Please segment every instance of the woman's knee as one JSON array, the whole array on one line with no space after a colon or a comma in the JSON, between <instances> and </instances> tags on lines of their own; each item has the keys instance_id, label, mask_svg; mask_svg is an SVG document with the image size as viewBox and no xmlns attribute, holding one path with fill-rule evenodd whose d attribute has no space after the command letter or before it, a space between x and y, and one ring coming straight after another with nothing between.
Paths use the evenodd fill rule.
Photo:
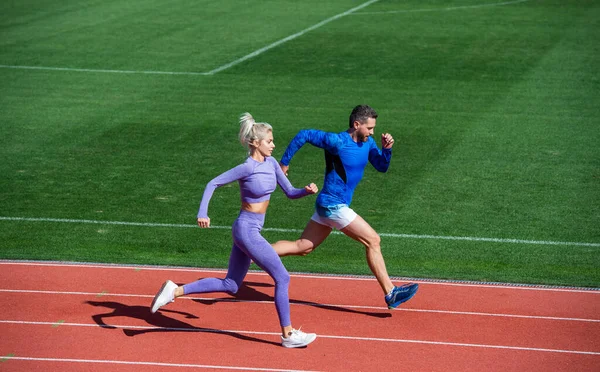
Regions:
<instances>
[{"instance_id":1,"label":"woman's knee","mask_svg":"<svg viewBox=\"0 0 600 372\"><path fill-rule=\"evenodd\" d=\"M224 287L226 291L232 294L236 294L239 289L239 287L241 284L242 283L238 283L234 280L230 278L225 278L223 281Z\"/></svg>"},{"instance_id":2,"label":"woman's knee","mask_svg":"<svg viewBox=\"0 0 600 372\"><path fill-rule=\"evenodd\" d=\"M280 272L279 272L275 275L273 277L274 280L276 285L280 285L289 286L290 280L290 274L286 271L288 270L284 270Z\"/></svg>"}]
</instances>

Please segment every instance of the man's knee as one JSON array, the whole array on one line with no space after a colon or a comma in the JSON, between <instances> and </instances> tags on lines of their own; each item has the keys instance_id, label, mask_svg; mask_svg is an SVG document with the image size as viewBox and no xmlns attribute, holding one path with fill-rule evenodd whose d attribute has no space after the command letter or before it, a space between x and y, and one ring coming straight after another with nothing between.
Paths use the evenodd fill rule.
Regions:
<instances>
[{"instance_id":1,"label":"man's knee","mask_svg":"<svg viewBox=\"0 0 600 372\"><path fill-rule=\"evenodd\" d=\"M380 251L381 237L376 233L368 236L363 243L367 249L371 250Z\"/></svg>"},{"instance_id":2,"label":"man's knee","mask_svg":"<svg viewBox=\"0 0 600 372\"><path fill-rule=\"evenodd\" d=\"M306 256L312 252L313 250L314 252L314 248L308 248L310 249L306 249L298 252L298 255L301 256Z\"/></svg>"},{"instance_id":3,"label":"man's knee","mask_svg":"<svg viewBox=\"0 0 600 372\"><path fill-rule=\"evenodd\" d=\"M296 242L297 248L297 254L301 256L305 256L311 253L311 252L315 250L316 246L311 240L307 239L300 239Z\"/></svg>"}]
</instances>

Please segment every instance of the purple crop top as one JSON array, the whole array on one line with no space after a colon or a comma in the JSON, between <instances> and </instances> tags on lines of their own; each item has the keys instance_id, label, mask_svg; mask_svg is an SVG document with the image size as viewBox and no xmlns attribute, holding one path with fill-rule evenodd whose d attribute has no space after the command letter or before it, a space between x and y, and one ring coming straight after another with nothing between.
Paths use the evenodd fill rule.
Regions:
<instances>
[{"instance_id":1,"label":"purple crop top","mask_svg":"<svg viewBox=\"0 0 600 372\"><path fill-rule=\"evenodd\" d=\"M275 189L278 183L288 198L295 199L309 195L304 188L300 189L294 188L281 169L277 161L272 157L266 157L264 162L259 162L248 156L245 162L225 172L211 180L206 187L200 205L197 218L208 218L207 210L209 202L215 189L219 187L230 183L237 180L240 186L241 202L253 203L262 202L270 199L270 195Z\"/></svg>"}]
</instances>

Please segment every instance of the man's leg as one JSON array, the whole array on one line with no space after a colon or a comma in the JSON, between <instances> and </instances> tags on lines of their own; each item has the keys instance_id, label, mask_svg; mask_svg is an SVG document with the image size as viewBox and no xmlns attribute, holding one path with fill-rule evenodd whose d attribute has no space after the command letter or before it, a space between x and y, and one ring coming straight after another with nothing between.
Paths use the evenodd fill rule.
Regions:
<instances>
[{"instance_id":1,"label":"man's leg","mask_svg":"<svg viewBox=\"0 0 600 372\"><path fill-rule=\"evenodd\" d=\"M381 250L380 243L380 238L376 231L361 217L357 215L355 219L347 226L340 230L341 232L364 245L366 249L366 258L369 266L372 272L375 276L385 294L388 294L395 287L389 277Z\"/></svg>"},{"instance_id":2,"label":"man's leg","mask_svg":"<svg viewBox=\"0 0 600 372\"><path fill-rule=\"evenodd\" d=\"M332 228L318 223L312 220L310 220L304 230L300 238L295 241L279 241L273 244L272 245L279 256L298 255L304 256L310 253L324 241L331 232Z\"/></svg>"}]
</instances>

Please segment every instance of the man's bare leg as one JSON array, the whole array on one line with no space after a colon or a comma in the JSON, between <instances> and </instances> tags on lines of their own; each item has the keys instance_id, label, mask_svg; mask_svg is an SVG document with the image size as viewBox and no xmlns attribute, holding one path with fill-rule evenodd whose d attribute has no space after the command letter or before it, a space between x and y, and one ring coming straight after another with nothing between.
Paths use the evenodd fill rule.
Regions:
<instances>
[{"instance_id":1,"label":"man's bare leg","mask_svg":"<svg viewBox=\"0 0 600 372\"><path fill-rule=\"evenodd\" d=\"M284 240L271 244L279 256L298 255L304 256L310 253L324 241L331 232L333 228L317 223L311 219L306 226L299 240L291 241L286 241Z\"/></svg>"},{"instance_id":2,"label":"man's bare leg","mask_svg":"<svg viewBox=\"0 0 600 372\"><path fill-rule=\"evenodd\" d=\"M372 272L375 276L385 294L388 294L394 287L394 286L388 274L383 256L381 252L380 242L380 238L376 231L361 217L357 216L348 226L340 230L341 232L364 245L366 249L366 256L367 262Z\"/></svg>"}]
</instances>

